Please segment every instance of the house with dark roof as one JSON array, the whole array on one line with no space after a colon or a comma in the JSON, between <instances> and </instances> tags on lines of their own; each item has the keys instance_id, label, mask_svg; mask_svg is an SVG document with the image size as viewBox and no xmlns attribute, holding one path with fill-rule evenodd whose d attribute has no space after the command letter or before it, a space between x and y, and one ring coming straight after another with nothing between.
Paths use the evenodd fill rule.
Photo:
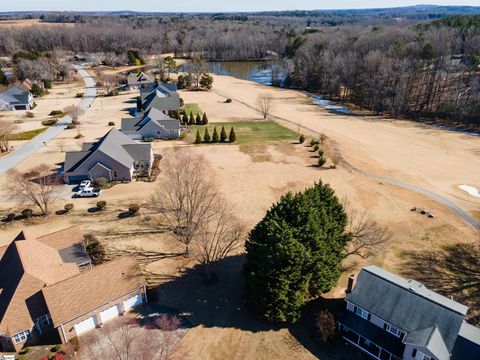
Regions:
<instances>
[{"instance_id":1,"label":"house with dark roof","mask_svg":"<svg viewBox=\"0 0 480 360\"><path fill-rule=\"evenodd\" d=\"M65 156L64 171L64 179L67 184L75 184L87 179L94 182L100 178L104 178L108 181L130 181L136 176L148 176L151 172L154 156L151 144L137 142L133 140L128 136L114 128L96 142L91 142L83 143L81 151L67 152Z\"/></svg>"},{"instance_id":2,"label":"house with dark roof","mask_svg":"<svg viewBox=\"0 0 480 360\"><path fill-rule=\"evenodd\" d=\"M124 118L121 122L121 132L135 140L154 139L176 139L180 137L181 129L179 120L171 118L161 111L154 108L152 108L144 113L140 113L140 116L132 118Z\"/></svg>"},{"instance_id":3,"label":"house with dark roof","mask_svg":"<svg viewBox=\"0 0 480 360\"><path fill-rule=\"evenodd\" d=\"M41 341L45 336L58 338L58 342L66 343L72 338L95 328L146 301L145 290L145 280L134 257L127 256L93 267L85 247L83 234L77 226L43 236L37 236L25 231L20 232L12 242L0 249L0 351L17 351L26 346L34 345Z\"/></svg>"},{"instance_id":4,"label":"house with dark roof","mask_svg":"<svg viewBox=\"0 0 480 360\"><path fill-rule=\"evenodd\" d=\"M347 289L346 310L338 320L339 328L344 340L375 359L384 360L441 360L480 359L480 329L469 324L464 320L469 308L430 290L420 283L413 280L408 280L388 272L375 266L364 267L357 277L351 275Z\"/></svg>"},{"instance_id":5,"label":"house with dark roof","mask_svg":"<svg viewBox=\"0 0 480 360\"><path fill-rule=\"evenodd\" d=\"M160 111L168 111L173 110L178 111L180 108L180 97L177 91L176 84L170 83L164 83L156 82L152 84L152 85L140 88L140 97L142 105L142 110L146 112L152 108L154 108Z\"/></svg>"},{"instance_id":6,"label":"house with dark roof","mask_svg":"<svg viewBox=\"0 0 480 360\"><path fill-rule=\"evenodd\" d=\"M154 81L147 75L143 72L130 72L127 76L127 87L132 90L135 90L141 88L141 87L150 85L154 83Z\"/></svg>"},{"instance_id":7,"label":"house with dark roof","mask_svg":"<svg viewBox=\"0 0 480 360\"><path fill-rule=\"evenodd\" d=\"M26 89L19 85L13 85L1 94L0 92L0 111L31 110L34 104L34 99L32 93Z\"/></svg>"}]
</instances>

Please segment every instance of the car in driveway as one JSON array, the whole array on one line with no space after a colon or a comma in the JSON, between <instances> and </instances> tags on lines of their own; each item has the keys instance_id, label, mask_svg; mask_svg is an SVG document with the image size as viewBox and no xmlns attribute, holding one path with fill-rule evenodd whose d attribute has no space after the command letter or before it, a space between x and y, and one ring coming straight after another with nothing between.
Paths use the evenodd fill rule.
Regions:
<instances>
[{"instance_id":1,"label":"car in driveway","mask_svg":"<svg viewBox=\"0 0 480 360\"><path fill-rule=\"evenodd\" d=\"M103 190L91 188L85 188L85 189L77 191L74 196L75 197L97 197L101 195L102 191Z\"/></svg>"},{"instance_id":2,"label":"car in driveway","mask_svg":"<svg viewBox=\"0 0 480 360\"><path fill-rule=\"evenodd\" d=\"M83 190L85 189L92 188L92 184L90 180L84 180L80 183L79 188L79 190Z\"/></svg>"}]
</instances>

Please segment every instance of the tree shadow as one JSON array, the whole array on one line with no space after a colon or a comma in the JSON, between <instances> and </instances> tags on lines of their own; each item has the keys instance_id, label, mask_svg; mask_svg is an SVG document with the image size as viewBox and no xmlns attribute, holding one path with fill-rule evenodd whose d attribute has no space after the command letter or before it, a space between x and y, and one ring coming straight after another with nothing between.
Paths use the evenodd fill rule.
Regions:
<instances>
[{"instance_id":1,"label":"tree shadow","mask_svg":"<svg viewBox=\"0 0 480 360\"><path fill-rule=\"evenodd\" d=\"M129 211L125 211L118 214L118 219L123 219L133 217L133 213Z\"/></svg>"},{"instance_id":2,"label":"tree shadow","mask_svg":"<svg viewBox=\"0 0 480 360\"><path fill-rule=\"evenodd\" d=\"M97 207L92 207L86 210L88 211L86 212L91 213L99 213L101 210Z\"/></svg>"},{"instance_id":3,"label":"tree shadow","mask_svg":"<svg viewBox=\"0 0 480 360\"><path fill-rule=\"evenodd\" d=\"M445 246L441 251L434 252L425 250L405 252L403 255L405 258L403 269L403 275L414 279L424 284L430 289L465 305L471 307L467 316L469 321L475 324L480 324L480 244L472 243L470 244L462 243Z\"/></svg>"}]
</instances>

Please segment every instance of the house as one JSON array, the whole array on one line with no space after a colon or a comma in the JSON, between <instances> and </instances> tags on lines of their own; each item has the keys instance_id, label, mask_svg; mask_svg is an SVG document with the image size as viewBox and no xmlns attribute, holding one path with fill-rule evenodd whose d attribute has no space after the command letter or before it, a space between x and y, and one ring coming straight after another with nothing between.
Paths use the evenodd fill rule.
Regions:
<instances>
[{"instance_id":1,"label":"house","mask_svg":"<svg viewBox=\"0 0 480 360\"><path fill-rule=\"evenodd\" d=\"M464 319L469 308L430 290L417 281L405 279L374 266L367 266L361 270L357 278L351 275L347 289L346 310L338 320L339 328L344 340L375 359L386 360L441 360L480 359L480 329L468 324Z\"/></svg>"},{"instance_id":2,"label":"house","mask_svg":"<svg viewBox=\"0 0 480 360\"><path fill-rule=\"evenodd\" d=\"M15 84L2 93L0 93L0 111L29 110L33 108L34 102L33 94L29 91L23 88L19 85Z\"/></svg>"},{"instance_id":3,"label":"house","mask_svg":"<svg viewBox=\"0 0 480 360\"><path fill-rule=\"evenodd\" d=\"M59 342L66 343L72 338L95 328L146 301L145 290L145 280L134 257L127 256L93 267L85 247L83 235L77 226L43 236L37 236L25 231L20 232L10 244L0 248L0 351L17 351L26 346L38 344L45 337L56 337Z\"/></svg>"},{"instance_id":4,"label":"house","mask_svg":"<svg viewBox=\"0 0 480 360\"><path fill-rule=\"evenodd\" d=\"M142 72L130 72L127 76L127 85L129 89L133 90L141 88L141 87L150 85L154 83L154 82L149 76Z\"/></svg>"},{"instance_id":5,"label":"house","mask_svg":"<svg viewBox=\"0 0 480 360\"><path fill-rule=\"evenodd\" d=\"M136 176L149 176L154 158L153 152L151 144L138 143L118 130L114 128L96 142L83 143L81 151L67 152L65 156L64 171L64 179L67 184L75 184L87 179L94 182L100 178L104 178L108 181L130 181Z\"/></svg>"},{"instance_id":6,"label":"house","mask_svg":"<svg viewBox=\"0 0 480 360\"><path fill-rule=\"evenodd\" d=\"M179 120L171 118L155 108L151 108L149 111L140 114L140 117L122 119L121 128L122 133L136 140L150 139L175 139L180 137L181 129Z\"/></svg>"},{"instance_id":7,"label":"house","mask_svg":"<svg viewBox=\"0 0 480 360\"><path fill-rule=\"evenodd\" d=\"M168 111L173 110L178 111L180 108L180 97L176 89L176 85L169 83L160 83L156 82L150 86L144 88L140 88L140 97L142 105L142 110L147 111L153 108L162 111Z\"/></svg>"}]
</instances>

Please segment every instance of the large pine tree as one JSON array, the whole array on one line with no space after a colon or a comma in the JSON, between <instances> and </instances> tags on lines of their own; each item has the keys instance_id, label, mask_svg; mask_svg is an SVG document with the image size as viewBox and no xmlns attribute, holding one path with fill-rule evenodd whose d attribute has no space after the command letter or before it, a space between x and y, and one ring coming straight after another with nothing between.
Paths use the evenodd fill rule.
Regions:
<instances>
[{"instance_id":1,"label":"large pine tree","mask_svg":"<svg viewBox=\"0 0 480 360\"><path fill-rule=\"evenodd\" d=\"M251 232L246 244L247 255L244 267L247 300L252 309L261 316L271 321L282 322L295 322L300 316L302 308L309 299L329 291L336 283L341 273L341 263L345 256L344 247L351 238L346 231L347 217L342 206L329 185L319 183L301 193L284 195L277 204L273 205L264 218Z\"/></svg>"}]
</instances>

